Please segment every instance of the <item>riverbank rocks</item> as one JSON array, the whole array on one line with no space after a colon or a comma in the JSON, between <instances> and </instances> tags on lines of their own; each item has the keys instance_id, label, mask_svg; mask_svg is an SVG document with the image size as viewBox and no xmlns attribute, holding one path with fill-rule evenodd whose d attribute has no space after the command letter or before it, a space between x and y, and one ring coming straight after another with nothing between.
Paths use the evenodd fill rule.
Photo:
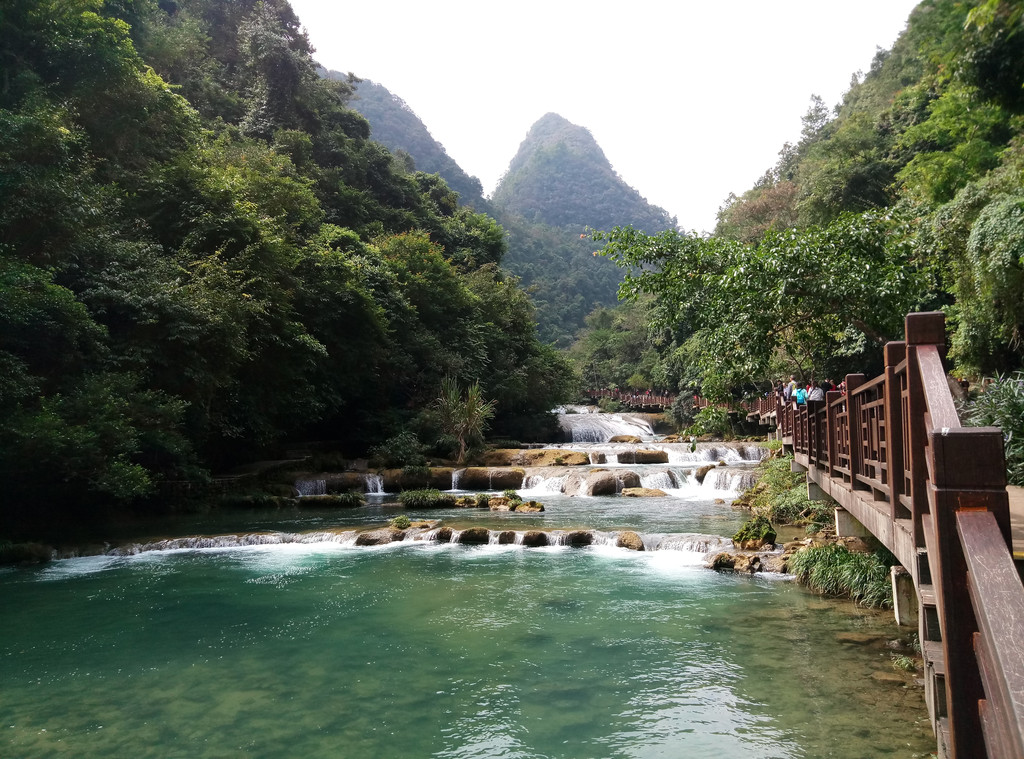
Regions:
<instances>
[{"instance_id":1,"label":"riverbank rocks","mask_svg":"<svg viewBox=\"0 0 1024 759\"><path fill-rule=\"evenodd\" d=\"M490 541L490 532L487 528L481 527L473 527L462 531L458 536L457 543L465 545L487 545Z\"/></svg>"},{"instance_id":2,"label":"riverbank rocks","mask_svg":"<svg viewBox=\"0 0 1024 759\"><path fill-rule=\"evenodd\" d=\"M387 544L393 542L399 542L405 539L405 531L390 527L386 527L360 533L357 537L355 543L358 546L371 546Z\"/></svg>"},{"instance_id":3,"label":"riverbank rocks","mask_svg":"<svg viewBox=\"0 0 1024 759\"><path fill-rule=\"evenodd\" d=\"M517 504L514 510L518 513L538 513L546 511L544 505L535 501L530 501L528 502L521 502Z\"/></svg>"},{"instance_id":4,"label":"riverbank rocks","mask_svg":"<svg viewBox=\"0 0 1024 759\"><path fill-rule=\"evenodd\" d=\"M543 547L549 545L549 539L547 533L543 531L528 531L523 536L522 545L525 547Z\"/></svg>"},{"instance_id":5,"label":"riverbank rocks","mask_svg":"<svg viewBox=\"0 0 1024 759\"><path fill-rule=\"evenodd\" d=\"M661 450L639 449L634 451L624 451L618 454L617 459L619 464L667 464L669 460L668 453Z\"/></svg>"},{"instance_id":6,"label":"riverbank rocks","mask_svg":"<svg viewBox=\"0 0 1024 759\"><path fill-rule=\"evenodd\" d=\"M622 496L627 497L643 498L650 497L666 497L668 494L659 489L639 487L637 488L624 488L621 493Z\"/></svg>"},{"instance_id":7,"label":"riverbank rocks","mask_svg":"<svg viewBox=\"0 0 1024 759\"><path fill-rule=\"evenodd\" d=\"M462 471L459 481L459 488L465 490L492 491L496 490L501 491L509 489L521 489L525 473L522 468L472 467Z\"/></svg>"},{"instance_id":8,"label":"riverbank rocks","mask_svg":"<svg viewBox=\"0 0 1024 759\"><path fill-rule=\"evenodd\" d=\"M618 536L616 543L618 547L626 548L635 551L644 551L645 549L642 539L638 533L631 531L623 531Z\"/></svg>"},{"instance_id":9,"label":"riverbank rocks","mask_svg":"<svg viewBox=\"0 0 1024 759\"><path fill-rule=\"evenodd\" d=\"M716 468L716 465L712 464L699 467L695 472L695 478L699 484L703 484L707 474L713 469Z\"/></svg>"},{"instance_id":10,"label":"riverbank rocks","mask_svg":"<svg viewBox=\"0 0 1024 759\"><path fill-rule=\"evenodd\" d=\"M581 466L592 463L587 453L560 449L498 449L487 452L483 457L483 463L489 467L537 467L560 466Z\"/></svg>"},{"instance_id":11,"label":"riverbank rocks","mask_svg":"<svg viewBox=\"0 0 1024 759\"><path fill-rule=\"evenodd\" d=\"M525 502L520 500L512 499L502 496L498 496L489 498L489 507L491 511L526 513L538 513L544 511L544 506L536 501Z\"/></svg>"},{"instance_id":12,"label":"riverbank rocks","mask_svg":"<svg viewBox=\"0 0 1024 759\"><path fill-rule=\"evenodd\" d=\"M613 443L617 443L638 444L642 442L641 437L630 435L617 435L611 437L608 442Z\"/></svg>"},{"instance_id":13,"label":"riverbank rocks","mask_svg":"<svg viewBox=\"0 0 1024 759\"><path fill-rule=\"evenodd\" d=\"M566 533L564 540L565 545L575 547L582 547L592 545L594 537L591 531L577 530Z\"/></svg>"},{"instance_id":14,"label":"riverbank rocks","mask_svg":"<svg viewBox=\"0 0 1024 759\"><path fill-rule=\"evenodd\" d=\"M591 496L616 495L622 488L634 488L640 486L639 476L635 473L630 471L621 471L614 472L602 469L595 469L583 475L570 477L564 484L563 489L564 494L568 496Z\"/></svg>"},{"instance_id":15,"label":"riverbank rocks","mask_svg":"<svg viewBox=\"0 0 1024 759\"><path fill-rule=\"evenodd\" d=\"M787 572L786 556L778 551L741 551L721 551L709 556L705 562L705 567L710 569L749 573L779 573L783 574Z\"/></svg>"}]
</instances>

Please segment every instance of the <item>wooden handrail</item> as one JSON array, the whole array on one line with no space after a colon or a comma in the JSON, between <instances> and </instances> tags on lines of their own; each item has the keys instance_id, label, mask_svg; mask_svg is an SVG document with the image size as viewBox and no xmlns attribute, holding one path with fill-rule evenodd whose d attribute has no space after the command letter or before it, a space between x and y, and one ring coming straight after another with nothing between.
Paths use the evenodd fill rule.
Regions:
<instances>
[{"instance_id":1,"label":"wooden handrail","mask_svg":"<svg viewBox=\"0 0 1024 759\"><path fill-rule=\"evenodd\" d=\"M945 327L942 313L921 313L906 317L906 340L885 346L885 373L870 380L861 375L846 375L847 394L829 393L825 402L798 406L775 400L777 427L792 447L797 465L806 468L808 478L836 500L891 550L914 578L920 605L920 635L926 659L926 694L942 758L1024 757L1024 588L1013 564L1002 435L998 428L964 428L959 421L944 369Z\"/></svg>"},{"instance_id":2,"label":"wooden handrail","mask_svg":"<svg viewBox=\"0 0 1024 759\"><path fill-rule=\"evenodd\" d=\"M1012 560L1001 550L1005 537L993 514L988 511L973 512L961 511L956 514L962 551L967 563L968 590L977 619L978 632L974 634L972 642L978 659L985 698L979 701L979 715L989 757L1024 757L1024 648L1016 644L1024 634L1024 597L1019 592L1020 580Z\"/></svg>"}]
</instances>

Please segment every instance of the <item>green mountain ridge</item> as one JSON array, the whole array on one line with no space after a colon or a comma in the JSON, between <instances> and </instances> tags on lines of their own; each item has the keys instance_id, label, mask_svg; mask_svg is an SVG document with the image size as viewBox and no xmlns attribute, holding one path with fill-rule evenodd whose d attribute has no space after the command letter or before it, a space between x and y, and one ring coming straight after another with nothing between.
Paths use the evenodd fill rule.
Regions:
<instances>
[{"instance_id":1,"label":"green mountain ridge","mask_svg":"<svg viewBox=\"0 0 1024 759\"><path fill-rule=\"evenodd\" d=\"M554 113L547 113L532 126L492 196L492 204L506 214L519 215L528 220L554 226L583 226L601 230L630 225L649 234L676 227L676 220L663 209L649 204L639 193L620 178L590 132Z\"/></svg>"},{"instance_id":2,"label":"green mountain ridge","mask_svg":"<svg viewBox=\"0 0 1024 759\"><path fill-rule=\"evenodd\" d=\"M439 174L451 189L459 193L461 203L480 210L488 210L480 180L464 171L447 153L444 147L434 139L427 128L406 102L383 86L367 79L362 79L355 86L355 94L349 106L361 114L370 122L372 139L384 145L395 153L405 152L412 157L417 170L432 174ZM347 76L333 70L326 73L328 79L345 80Z\"/></svg>"},{"instance_id":3,"label":"green mountain ridge","mask_svg":"<svg viewBox=\"0 0 1024 759\"><path fill-rule=\"evenodd\" d=\"M356 94L349 104L369 121L372 138L398 155L407 154L418 170L438 174L460 196L459 202L491 215L505 228L509 248L502 265L520 278L535 306L540 338L561 348L569 347L591 310L616 304L622 272L604 258L594 255L595 247L586 230L628 225L653 233L674 227L676 222L665 210L651 205L620 178L589 131L551 112L532 125L490 201L483 197L479 180L460 168L406 103L381 85L365 79L356 85ZM327 76L338 81L348 77L332 70Z\"/></svg>"}]
</instances>

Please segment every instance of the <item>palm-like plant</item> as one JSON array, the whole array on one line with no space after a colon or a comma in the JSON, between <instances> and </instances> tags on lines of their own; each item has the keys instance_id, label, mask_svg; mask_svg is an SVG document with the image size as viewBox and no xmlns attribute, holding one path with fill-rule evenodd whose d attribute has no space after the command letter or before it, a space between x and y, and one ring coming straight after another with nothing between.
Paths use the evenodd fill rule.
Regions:
<instances>
[{"instance_id":1,"label":"palm-like plant","mask_svg":"<svg viewBox=\"0 0 1024 759\"><path fill-rule=\"evenodd\" d=\"M443 380L440 394L434 405L439 414L442 430L452 436L458 443L457 462L462 463L470 446L482 442L483 434L495 412L495 401L485 401L478 383L474 383L467 388L464 396L456 380L450 377Z\"/></svg>"}]
</instances>

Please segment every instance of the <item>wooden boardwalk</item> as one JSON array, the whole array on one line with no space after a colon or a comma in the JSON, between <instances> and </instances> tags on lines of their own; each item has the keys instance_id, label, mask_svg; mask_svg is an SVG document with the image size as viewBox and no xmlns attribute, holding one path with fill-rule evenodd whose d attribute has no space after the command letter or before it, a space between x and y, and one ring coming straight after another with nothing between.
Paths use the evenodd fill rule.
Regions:
<instances>
[{"instance_id":1,"label":"wooden boardwalk","mask_svg":"<svg viewBox=\"0 0 1024 759\"><path fill-rule=\"evenodd\" d=\"M847 394L828 393L825 400L797 406L775 398L763 399L757 412L762 420L775 420L784 444L794 452L794 469L806 472L811 497L831 496L838 502L837 527L841 534L870 533L895 555L910 576L925 666L925 691L940 759L1024 758L1024 589L1013 558L1024 556L1024 488L1006 488L1002 432L997 428L971 428L960 425L942 363L946 340L942 313L910 314L906 322L906 340L885 346L885 373L871 380L861 375L846 376Z\"/></svg>"}]
</instances>

